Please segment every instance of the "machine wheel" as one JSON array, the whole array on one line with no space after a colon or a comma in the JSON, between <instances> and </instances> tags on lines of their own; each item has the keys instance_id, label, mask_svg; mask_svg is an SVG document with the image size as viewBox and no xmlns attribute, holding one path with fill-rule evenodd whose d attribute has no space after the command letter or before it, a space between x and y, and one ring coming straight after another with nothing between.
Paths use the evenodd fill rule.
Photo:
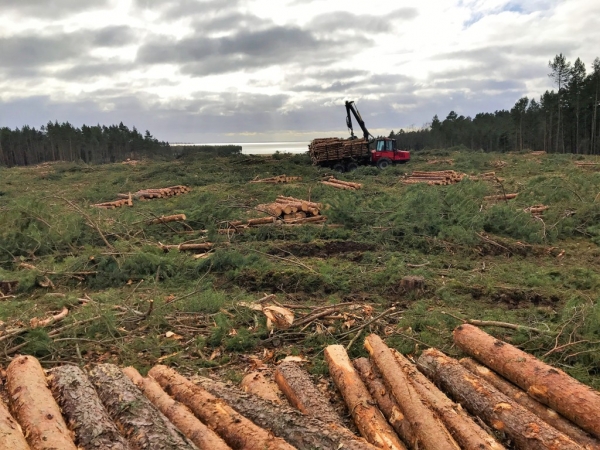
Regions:
<instances>
[{"instance_id":1,"label":"machine wheel","mask_svg":"<svg viewBox=\"0 0 600 450\"><path fill-rule=\"evenodd\" d=\"M380 169L384 169L388 167L393 164L392 163L391 160L387 158L381 158L377 163L377 167Z\"/></svg>"},{"instance_id":2,"label":"machine wheel","mask_svg":"<svg viewBox=\"0 0 600 450\"><path fill-rule=\"evenodd\" d=\"M332 168L334 171L341 172L341 173L345 172L345 169L343 164L341 163L335 163Z\"/></svg>"},{"instance_id":3,"label":"machine wheel","mask_svg":"<svg viewBox=\"0 0 600 450\"><path fill-rule=\"evenodd\" d=\"M358 164L354 162L351 162L346 165L346 171L349 172L350 172L357 169L358 168Z\"/></svg>"}]
</instances>

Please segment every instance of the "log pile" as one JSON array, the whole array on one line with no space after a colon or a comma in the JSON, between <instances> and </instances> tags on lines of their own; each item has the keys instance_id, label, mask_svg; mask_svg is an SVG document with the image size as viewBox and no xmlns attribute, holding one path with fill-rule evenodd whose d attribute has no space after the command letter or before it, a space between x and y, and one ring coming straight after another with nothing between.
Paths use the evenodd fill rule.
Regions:
<instances>
[{"instance_id":1,"label":"log pile","mask_svg":"<svg viewBox=\"0 0 600 450\"><path fill-rule=\"evenodd\" d=\"M505 180L497 177L496 173L492 171L493 172L487 172L477 175L473 175L468 177L473 181L486 181L501 182Z\"/></svg>"},{"instance_id":2,"label":"log pile","mask_svg":"<svg viewBox=\"0 0 600 450\"><path fill-rule=\"evenodd\" d=\"M534 156L540 156L545 155L548 153L545 151L533 151L529 153Z\"/></svg>"},{"instance_id":3,"label":"log pile","mask_svg":"<svg viewBox=\"0 0 600 450\"><path fill-rule=\"evenodd\" d=\"M131 192L126 194L122 193L117 194L118 200L94 204L90 206L97 208L104 209L113 209L125 206L133 206L133 200L134 198L141 201L148 200L146 199L161 198L175 196L191 192L190 187L180 185L165 188L151 189L144 189L132 194Z\"/></svg>"},{"instance_id":4,"label":"log pile","mask_svg":"<svg viewBox=\"0 0 600 450\"><path fill-rule=\"evenodd\" d=\"M326 221L327 217L321 214L322 204L292 197L278 196L274 203L260 204L254 209L260 212L269 214L270 216L227 222L227 227L219 230L219 232L225 234L233 232L240 232L250 228L266 225L299 225L311 223L322 223Z\"/></svg>"},{"instance_id":5,"label":"log pile","mask_svg":"<svg viewBox=\"0 0 600 450\"><path fill-rule=\"evenodd\" d=\"M429 185L448 185L460 182L467 174L457 172L453 170L445 170L443 171L413 171L413 173L402 180L403 184L414 184L425 183Z\"/></svg>"},{"instance_id":6,"label":"log pile","mask_svg":"<svg viewBox=\"0 0 600 450\"><path fill-rule=\"evenodd\" d=\"M543 214L543 212L550 208L547 206L542 204L538 204L525 208L523 211L527 213L531 213L534 217L536 217L540 218Z\"/></svg>"},{"instance_id":7,"label":"log pile","mask_svg":"<svg viewBox=\"0 0 600 450\"><path fill-rule=\"evenodd\" d=\"M249 183L268 183L273 184L288 183L302 180L302 177L298 176L287 176L284 174L285 175L281 175L273 177L264 178L264 179L253 180Z\"/></svg>"},{"instance_id":8,"label":"log pile","mask_svg":"<svg viewBox=\"0 0 600 450\"><path fill-rule=\"evenodd\" d=\"M103 209L114 209L119 207L128 206L133 206L132 198L132 194L123 194L128 196L126 198L122 198L118 200L107 202L100 203L91 205L93 207Z\"/></svg>"},{"instance_id":9,"label":"log pile","mask_svg":"<svg viewBox=\"0 0 600 450\"><path fill-rule=\"evenodd\" d=\"M317 164L329 161L335 161L347 159L360 159L370 155L369 145L368 141L361 139L346 140L337 138L322 138L313 140L309 146L309 154L313 163Z\"/></svg>"},{"instance_id":10,"label":"log pile","mask_svg":"<svg viewBox=\"0 0 600 450\"><path fill-rule=\"evenodd\" d=\"M323 184L336 188L346 190L355 190L362 189L363 185L360 183L350 182L339 180L332 176L331 176L320 182Z\"/></svg>"},{"instance_id":11,"label":"log pile","mask_svg":"<svg viewBox=\"0 0 600 450\"><path fill-rule=\"evenodd\" d=\"M577 167L582 168L595 168L595 167L600 165L600 162L579 161L578 161L575 161L574 163Z\"/></svg>"}]
</instances>

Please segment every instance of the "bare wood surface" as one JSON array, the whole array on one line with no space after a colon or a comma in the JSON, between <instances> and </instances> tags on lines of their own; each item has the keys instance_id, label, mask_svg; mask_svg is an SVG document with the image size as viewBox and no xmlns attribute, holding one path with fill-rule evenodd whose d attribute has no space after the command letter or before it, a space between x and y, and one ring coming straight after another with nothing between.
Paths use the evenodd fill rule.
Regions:
<instances>
[{"instance_id":1,"label":"bare wood surface","mask_svg":"<svg viewBox=\"0 0 600 450\"><path fill-rule=\"evenodd\" d=\"M389 450L406 448L379 410L359 376L352 365L344 347L340 345L331 345L325 348L325 356L331 377L341 393L362 436L368 441L379 448Z\"/></svg>"},{"instance_id":2,"label":"bare wood surface","mask_svg":"<svg viewBox=\"0 0 600 450\"><path fill-rule=\"evenodd\" d=\"M544 404L549 406L596 437L600 437L600 393L576 380L561 370L544 363L533 356L509 344L499 340L472 325L461 325L454 330L454 341L461 349L526 391L530 396Z\"/></svg>"},{"instance_id":3,"label":"bare wood surface","mask_svg":"<svg viewBox=\"0 0 600 450\"><path fill-rule=\"evenodd\" d=\"M78 366L57 366L50 371L49 381L54 397L60 406L70 428L75 434L78 448L85 450L130 450L128 443L121 435L102 404L94 388L84 372Z\"/></svg>"},{"instance_id":4,"label":"bare wood surface","mask_svg":"<svg viewBox=\"0 0 600 450\"><path fill-rule=\"evenodd\" d=\"M111 364L99 364L90 373L90 378L99 396L112 418L123 432L132 447L138 449L174 450L183 449L191 450L196 449L195 445L188 441L163 414L158 411L142 393L118 367Z\"/></svg>"},{"instance_id":5,"label":"bare wood surface","mask_svg":"<svg viewBox=\"0 0 600 450\"><path fill-rule=\"evenodd\" d=\"M283 362L277 367L274 377L277 384L292 406L293 406L303 413L315 417L324 422L331 423L341 423L341 419L330 404L325 400L314 384L308 372L298 365L292 362Z\"/></svg>"},{"instance_id":6,"label":"bare wood surface","mask_svg":"<svg viewBox=\"0 0 600 450\"><path fill-rule=\"evenodd\" d=\"M320 449L325 450L373 450L377 448L363 439L358 437L346 428L334 423L326 423L315 418L305 415L290 407L277 405L219 382L201 377L194 377L194 382L200 385L232 406L241 414L250 419L259 426L269 429L276 435L282 437L291 444L302 450Z\"/></svg>"},{"instance_id":7,"label":"bare wood surface","mask_svg":"<svg viewBox=\"0 0 600 450\"><path fill-rule=\"evenodd\" d=\"M276 384L270 380L260 371L255 371L245 375L240 384L241 388L246 392L251 393L260 397L278 404L282 403L279 394L281 392Z\"/></svg>"},{"instance_id":8,"label":"bare wood surface","mask_svg":"<svg viewBox=\"0 0 600 450\"><path fill-rule=\"evenodd\" d=\"M0 448L14 450L31 450L23 434L20 426L16 420L12 417L2 399L0 399Z\"/></svg>"},{"instance_id":9,"label":"bare wood surface","mask_svg":"<svg viewBox=\"0 0 600 450\"><path fill-rule=\"evenodd\" d=\"M418 440L419 447L428 450L456 450L460 448L443 424L435 414L418 394L398 364L392 352L378 335L371 334L365 340L365 347L369 353L373 364L377 367L383 378L414 430Z\"/></svg>"},{"instance_id":10,"label":"bare wood surface","mask_svg":"<svg viewBox=\"0 0 600 450\"><path fill-rule=\"evenodd\" d=\"M470 372L457 361L447 356L435 349L427 349L420 357L418 361L418 367L473 414L479 417L494 429L506 433L513 441L518 449L529 450L579 450L583 448L565 435L549 425L480 378Z\"/></svg>"},{"instance_id":11,"label":"bare wood surface","mask_svg":"<svg viewBox=\"0 0 600 450\"><path fill-rule=\"evenodd\" d=\"M31 356L17 356L9 365L6 371L8 392L10 396L10 405L14 416L22 427L28 443L33 450L77 450L70 433L50 390L47 386L45 374L38 360Z\"/></svg>"},{"instance_id":12,"label":"bare wood surface","mask_svg":"<svg viewBox=\"0 0 600 450\"><path fill-rule=\"evenodd\" d=\"M367 388L369 392L388 421L404 442L411 448L418 448L418 439L412 426L406 418L397 402L385 385L383 380L377 370L368 359L363 357L353 361L353 364Z\"/></svg>"},{"instance_id":13,"label":"bare wood surface","mask_svg":"<svg viewBox=\"0 0 600 450\"><path fill-rule=\"evenodd\" d=\"M286 443L283 439L274 437L264 429L258 426L236 411L224 401L216 397L179 374L174 370L162 365L157 365L150 370L149 375L156 380L167 393L191 409L194 414L214 431L218 433L230 447L236 450L291 450L295 448Z\"/></svg>"},{"instance_id":14,"label":"bare wood surface","mask_svg":"<svg viewBox=\"0 0 600 450\"><path fill-rule=\"evenodd\" d=\"M143 393L154 406L160 411L189 439L201 450L232 450L220 437L203 423L199 421L189 409L181 403L174 400L164 391L156 381L151 378L143 378L136 369L132 367L128 367L122 370L129 378Z\"/></svg>"},{"instance_id":15,"label":"bare wood surface","mask_svg":"<svg viewBox=\"0 0 600 450\"><path fill-rule=\"evenodd\" d=\"M451 400L417 369L417 367L397 351L393 350L393 352L397 362L411 382L417 392L429 405L436 413L459 445L463 448L469 450L501 450L505 447L486 432L467 415L462 408Z\"/></svg>"},{"instance_id":16,"label":"bare wood surface","mask_svg":"<svg viewBox=\"0 0 600 450\"><path fill-rule=\"evenodd\" d=\"M175 214L177 215L162 216L152 220L148 221L148 224L156 224L172 222L181 221L185 221L186 219L186 215L184 214Z\"/></svg>"},{"instance_id":17,"label":"bare wood surface","mask_svg":"<svg viewBox=\"0 0 600 450\"><path fill-rule=\"evenodd\" d=\"M600 441L591 436L575 425L551 409L535 400L522 390L486 367L479 364L470 358L463 358L459 362L471 372L485 380L501 392L509 397L519 404L527 409L558 430L564 433L587 450L600 450Z\"/></svg>"}]
</instances>

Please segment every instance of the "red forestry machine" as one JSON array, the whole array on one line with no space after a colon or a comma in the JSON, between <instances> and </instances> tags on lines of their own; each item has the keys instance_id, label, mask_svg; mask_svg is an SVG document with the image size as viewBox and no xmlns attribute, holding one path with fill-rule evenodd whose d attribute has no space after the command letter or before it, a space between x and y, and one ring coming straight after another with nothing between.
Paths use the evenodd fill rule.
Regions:
<instances>
[{"instance_id":1,"label":"red forestry machine","mask_svg":"<svg viewBox=\"0 0 600 450\"><path fill-rule=\"evenodd\" d=\"M346 139L334 138L319 138L312 141L309 146L309 154L314 165L328 167L340 172L355 170L359 165L374 165L381 169L397 163L407 163L410 159L410 152L397 149L396 140L388 138L374 138L367 129L364 122L353 101L346 101L345 104L347 113L346 122L351 134L350 138ZM351 116L352 114L363 131L364 137L360 138L354 135Z\"/></svg>"}]
</instances>

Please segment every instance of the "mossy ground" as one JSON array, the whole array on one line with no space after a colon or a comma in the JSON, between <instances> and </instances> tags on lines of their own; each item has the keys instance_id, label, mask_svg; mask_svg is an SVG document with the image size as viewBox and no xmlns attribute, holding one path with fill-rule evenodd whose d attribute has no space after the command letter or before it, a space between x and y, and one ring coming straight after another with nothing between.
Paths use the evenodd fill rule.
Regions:
<instances>
[{"instance_id":1,"label":"mossy ground","mask_svg":"<svg viewBox=\"0 0 600 450\"><path fill-rule=\"evenodd\" d=\"M320 305L352 301L373 305L375 314L393 305L404 311L381 327L374 323L372 330L386 335L387 342L405 353L417 354L428 345L457 355L450 334L461 318L505 321L546 330L542 333L489 328L492 333L552 362L589 384L600 387L600 308L598 304L600 280L600 172L575 167L573 155L489 154L448 150L414 153L412 162L382 171L366 166L338 178L363 182L364 190L340 191L318 183L327 170L311 166L307 155L209 157L197 154L171 161L146 161L136 165L91 165L64 163L0 170L0 281L19 281L15 296L0 302L0 318L9 329L67 306L71 312L60 326L96 317L57 336L47 334L54 328L34 330L0 343L6 350L24 342L21 352L35 354L47 365L68 361L80 363L109 360L146 370L158 360L190 369L225 368L232 378L248 354L269 355L276 359L293 353L308 356L314 372L324 371L322 347L335 341L340 322L324 333L310 326L301 333L277 332L274 340L262 315L239 305L273 292L283 304ZM259 227L237 236L217 233L227 221L259 215L252 207L273 201L278 194L303 198L327 204L328 223L341 226ZM466 180L451 186L402 185L401 176L414 170L452 169L470 174L495 171L502 183ZM113 200L116 194L181 184L192 187L191 194L137 203L133 207L108 210L89 208L92 203ZM158 243L170 244L210 240L216 248L209 258L195 260L190 254L160 251ZM252 179L284 174L303 177L303 181L287 185L249 184ZM147 218L178 213L187 214L187 224L145 225ZM408 275L423 276L425 289L405 293L399 282ZM519 191L518 199L491 204L483 196ZM551 206L540 219L522 210L535 203ZM435 158L454 159L454 166L426 163ZM129 314L132 310L148 312L151 299L154 305L148 317ZM360 345L352 346L353 355L364 354ZM84 305L77 299L92 299Z\"/></svg>"}]
</instances>

